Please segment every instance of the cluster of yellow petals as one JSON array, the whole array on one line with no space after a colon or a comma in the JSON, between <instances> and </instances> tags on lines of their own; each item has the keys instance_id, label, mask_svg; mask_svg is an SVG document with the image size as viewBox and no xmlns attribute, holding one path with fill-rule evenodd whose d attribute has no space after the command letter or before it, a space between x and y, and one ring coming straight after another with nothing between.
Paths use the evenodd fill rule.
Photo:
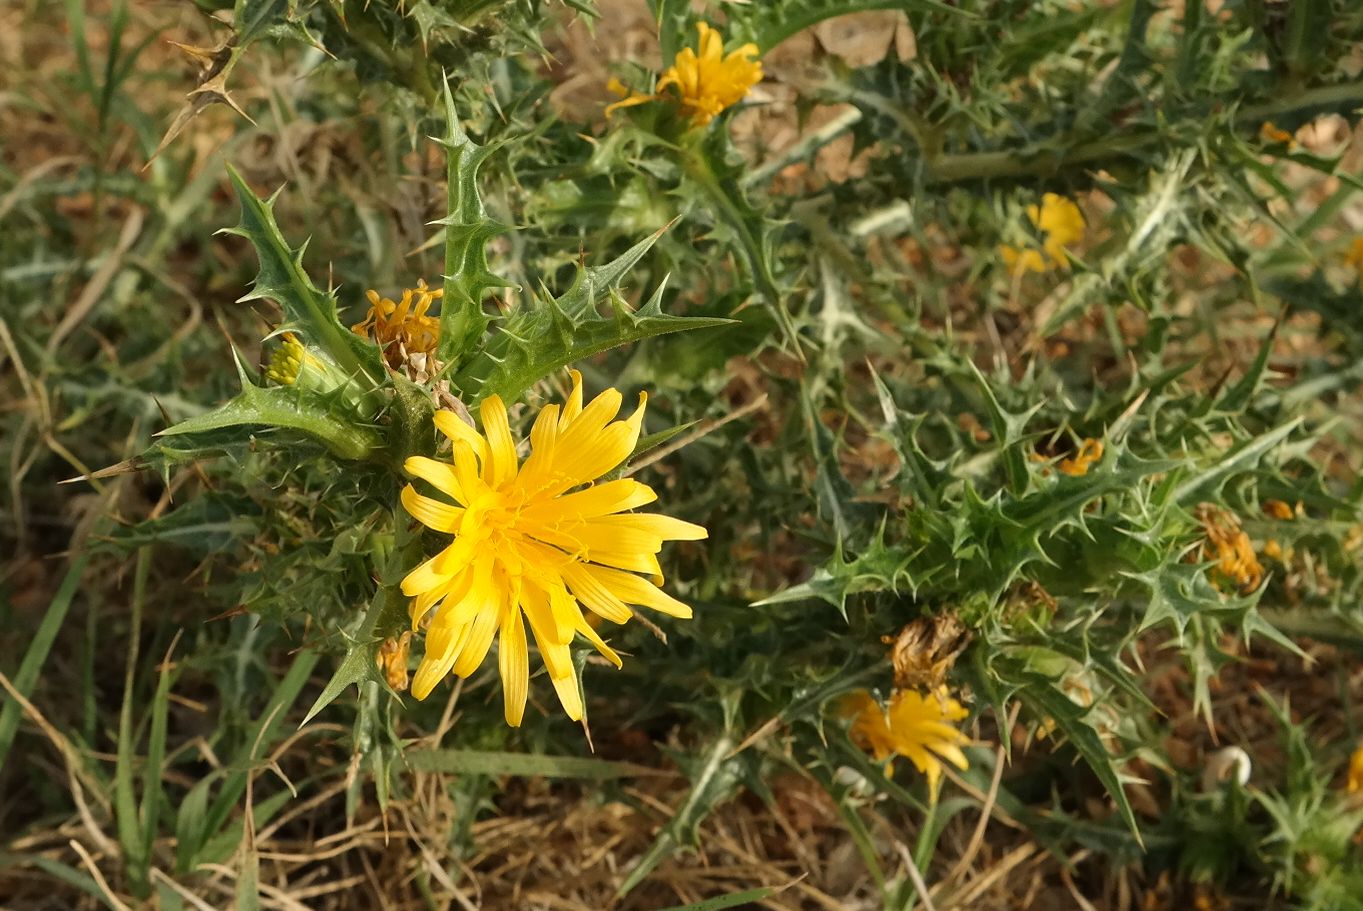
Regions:
<instances>
[{"instance_id":1,"label":"cluster of yellow petals","mask_svg":"<svg viewBox=\"0 0 1363 911\"><path fill-rule=\"evenodd\" d=\"M882 761L895 755L907 758L927 777L930 793L937 794L945 760L963 771L968 768L968 761L961 748L970 744L969 738L953 724L968 717L968 711L941 686L924 694L915 689L899 689L891 697L887 706L883 706L864 690L850 694L842 704L842 712L853 719L848 732L853 741Z\"/></svg>"},{"instance_id":2,"label":"cluster of yellow petals","mask_svg":"<svg viewBox=\"0 0 1363 911\"><path fill-rule=\"evenodd\" d=\"M391 688L397 692L405 691L408 684L408 668L411 636L411 631L405 631L398 636L390 637L382 642L376 656L376 664Z\"/></svg>"},{"instance_id":3,"label":"cluster of yellow petals","mask_svg":"<svg viewBox=\"0 0 1363 911\"><path fill-rule=\"evenodd\" d=\"M1039 273L1068 267L1067 248L1084 238L1085 223L1080 209L1072 200L1054 193L1044 193L1040 207L1034 204L1027 207L1027 215L1032 224L1042 235L1041 249L1029 248L1020 250L1008 245L1000 246L999 251L1010 272L1015 273L1031 271Z\"/></svg>"},{"instance_id":4,"label":"cluster of yellow petals","mask_svg":"<svg viewBox=\"0 0 1363 911\"><path fill-rule=\"evenodd\" d=\"M1266 515L1281 521L1291 521L1300 513L1302 505L1299 501L1295 508L1284 501L1276 499L1268 499L1263 504L1263 510ZM1279 542L1275 539L1270 539L1265 542L1262 552L1265 557L1284 563L1290 562L1293 552L1290 547L1285 551Z\"/></svg>"},{"instance_id":5,"label":"cluster of yellow petals","mask_svg":"<svg viewBox=\"0 0 1363 911\"><path fill-rule=\"evenodd\" d=\"M1292 506L1282 500L1274 499L1268 499L1263 504L1263 511L1271 517L1279 520L1288 521L1294 519L1296 514Z\"/></svg>"},{"instance_id":6,"label":"cluster of yellow petals","mask_svg":"<svg viewBox=\"0 0 1363 911\"><path fill-rule=\"evenodd\" d=\"M1243 593L1254 591L1263 580L1263 569L1258 560L1249 537L1243 530L1237 517L1227 511L1208 504L1201 504L1194 512L1204 531L1205 539L1199 550L1200 560L1216 563L1215 573Z\"/></svg>"},{"instance_id":7,"label":"cluster of yellow petals","mask_svg":"<svg viewBox=\"0 0 1363 911\"><path fill-rule=\"evenodd\" d=\"M1103 442L1087 437L1081 444L1078 451L1073 457L1062 460L1058 467L1061 472L1072 477L1078 477L1086 475L1091 465L1101 461L1104 452Z\"/></svg>"},{"instance_id":8,"label":"cluster of yellow petals","mask_svg":"<svg viewBox=\"0 0 1363 911\"><path fill-rule=\"evenodd\" d=\"M366 295L370 308L364 320L352 327L353 332L363 337L371 337L384 352L391 365L396 366L410 354L432 354L439 339L440 318L428 314L430 306L443 296L443 289L430 289L423 280L418 280L417 288L404 290L398 302L382 297L374 290L367 291Z\"/></svg>"},{"instance_id":9,"label":"cluster of yellow petals","mask_svg":"<svg viewBox=\"0 0 1363 911\"><path fill-rule=\"evenodd\" d=\"M281 344L272 355L265 371L266 378L280 385L292 385L296 383L303 366L309 359L316 360L306 350L295 334L287 333L283 336Z\"/></svg>"},{"instance_id":10,"label":"cluster of yellow petals","mask_svg":"<svg viewBox=\"0 0 1363 911\"><path fill-rule=\"evenodd\" d=\"M1351 240L1350 246L1344 257L1344 263L1354 269L1357 274L1359 283L1363 285L1363 237L1357 237Z\"/></svg>"},{"instance_id":11,"label":"cluster of yellow petals","mask_svg":"<svg viewBox=\"0 0 1363 911\"><path fill-rule=\"evenodd\" d=\"M507 410L499 396L489 396L480 403L481 434L448 410L436 413L435 425L452 444L452 463L418 456L407 460L404 468L453 502L426 497L409 484L400 497L410 514L430 529L455 536L453 542L405 576L401 590L410 598L413 629L426 625L425 652L411 685L412 695L423 700L449 672L465 678L481 665L496 636L506 722L519 726L528 695L527 623L565 713L576 721L583 716L583 704L569 644L580 634L618 668L622 662L583 614L583 608L608 621L626 623L636 604L688 619L692 609L661 591L663 576L656 557L664 541L705 539L706 529L668 516L628 512L657 499L652 488L628 477L594 483L630 457L639 438L647 397L628 419L615 420L623 401L619 390L607 389L584 407L581 376L574 371L572 390L564 406L548 405L537 416L529 435L530 451L522 463L510 430Z\"/></svg>"},{"instance_id":12,"label":"cluster of yellow petals","mask_svg":"<svg viewBox=\"0 0 1363 911\"><path fill-rule=\"evenodd\" d=\"M1298 145L1293 134L1278 127L1270 121L1264 121L1260 129L1260 137L1265 143L1284 145L1291 151L1296 149Z\"/></svg>"},{"instance_id":13,"label":"cluster of yellow petals","mask_svg":"<svg viewBox=\"0 0 1363 911\"><path fill-rule=\"evenodd\" d=\"M693 124L699 126L707 125L721 112L742 100L751 88L763 79L758 47L750 42L725 55L722 36L705 22L699 22L699 51L688 46L677 53L673 65L664 71L653 94L631 94L606 108L607 117L616 110L654 100L669 99L678 102ZM619 94L625 94L629 91L618 80L612 79L608 87Z\"/></svg>"}]
</instances>

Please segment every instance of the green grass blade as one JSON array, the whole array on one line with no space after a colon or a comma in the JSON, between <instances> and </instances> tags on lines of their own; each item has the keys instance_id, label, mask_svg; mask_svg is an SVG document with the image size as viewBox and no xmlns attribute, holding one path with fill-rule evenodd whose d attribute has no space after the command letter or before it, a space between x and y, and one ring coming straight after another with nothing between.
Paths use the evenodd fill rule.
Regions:
<instances>
[{"instance_id":1,"label":"green grass blade","mask_svg":"<svg viewBox=\"0 0 1363 911\"><path fill-rule=\"evenodd\" d=\"M143 839L142 856L150 860L159 825L161 808L164 798L162 787L162 766L165 760L169 696L171 681L171 656L179 640L178 632L163 660L156 690L151 707L152 716L143 778L141 815Z\"/></svg>"},{"instance_id":2,"label":"green grass blade","mask_svg":"<svg viewBox=\"0 0 1363 911\"><path fill-rule=\"evenodd\" d=\"M253 748L259 743L261 754L268 753L275 743L275 738L289 707L308 680L319 656L316 651L303 651L298 653L293 665L279 682L269 703L264 709L258 723L245 740L243 748L234 759L221 791L209 809L205 831L210 838L227 824L232 811L245 793L252 767L258 758Z\"/></svg>"},{"instance_id":3,"label":"green grass blade","mask_svg":"<svg viewBox=\"0 0 1363 911\"><path fill-rule=\"evenodd\" d=\"M6 868L29 866L36 867L53 878L107 903L105 895L96 882L86 874L75 868L40 854L16 854L0 851L0 871Z\"/></svg>"},{"instance_id":4,"label":"green grass blade","mask_svg":"<svg viewBox=\"0 0 1363 911\"><path fill-rule=\"evenodd\" d=\"M786 887L762 887L724 896L720 896L681 906L675 906L661 911L715 911L749 904L770 897Z\"/></svg>"},{"instance_id":5,"label":"green grass blade","mask_svg":"<svg viewBox=\"0 0 1363 911\"><path fill-rule=\"evenodd\" d=\"M43 665L51 649L81 581L88 558L81 556L69 569L31 641L18 670L11 679L15 688L26 697L31 694ZM2 770L16 734L22 714L20 705L8 699L0 710L0 770Z\"/></svg>"},{"instance_id":6,"label":"green grass blade","mask_svg":"<svg viewBox=\"0 0 1363 911\"><path fill-rule=\"evenodd\" d=\"M138 816L134 784L135 742L132 714L135 697L136 671L138 666L140 634L150 561L151 548L144 546L138 550L134 579L131 619L122 704L120 711L113 795L117 832L132 892L144 898L148 890L146 842Z\"/></svg>"},{"instance_id":7,"label":"green grass blade","mask_svg":"<svg viewBox=\"0 0 1363 911\"><path fill-rule=\"evenodd\" d=\"M415 771L580 779L599 781L666 774L656 769L632 763L602 760L592 758L456 749L413 750L406 754L406 762Z\"/></svg>"}]
</instances>

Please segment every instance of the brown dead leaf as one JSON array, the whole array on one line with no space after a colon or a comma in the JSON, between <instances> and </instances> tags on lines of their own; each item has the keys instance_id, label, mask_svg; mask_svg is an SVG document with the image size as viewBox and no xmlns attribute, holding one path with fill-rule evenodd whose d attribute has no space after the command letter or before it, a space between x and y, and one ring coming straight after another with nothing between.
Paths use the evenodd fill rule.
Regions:
<instances>
[{"instance_id":1,"label":"brown dead leaf","mask_svg":"<svg viewBox=\"0 0 1363 911\"><path fill-rule=\"evenodd\" d=\"M894 670L895 686L900 689L925 687L935 689L942 685L955 660L969 642L970 634L953 614L943 614L938 616L920 618L906 625L894 640L891 658Z\"/></svg>"},{"instance_id":2,"label":"brown dead leaf","mask_svg":"<svg viewBox=\"0 0 1363 911\"><path fill-rule=\"evenodd\" d=\"M235 36L230 36L214 47L200 47L170 42L192 59L200 62L200 70L197 77L198 85L188 93L186 103L179 109L157 147L144 166L144 171L198 114L211 105L217 103L224 103L253 125L254 121L229 94L226 85L226 78L234 64L238 50Z\"/></svg>"}]
</instances>

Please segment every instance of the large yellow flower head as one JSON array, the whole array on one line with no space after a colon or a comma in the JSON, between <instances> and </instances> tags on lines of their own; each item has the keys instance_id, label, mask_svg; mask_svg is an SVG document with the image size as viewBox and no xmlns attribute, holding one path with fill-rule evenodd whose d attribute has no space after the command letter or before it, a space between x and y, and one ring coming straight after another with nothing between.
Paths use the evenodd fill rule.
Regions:
<instances>
[{"instance_id":1,"label":"large yellow flower head","mask_svg":"<svg viewBox=\"0 0 1363 911\"><path fill-rule=\"evenodd\" d=\"M1042 249L1019 249L1006 245L1000 247L1000 253L1012 273L1030 271L1037 273L1068 267L1067 248L1084 238L1085 223L1080 209L1072 200L1054 193L1044 193L1040 207L1034 204L1027 207L1027 214L1034 227L1043 235Z\"/></svg>"},{"instance_id":2,"label":"large yellow flower head","mask_svg":"<svg viewBox=\"0 0 1363 911\"><path fill-rule=\"evenodd\" d=\"M410 689L421 700L449 673L467 677L482 664L496 636L507 724L519 726L528 694L527 622L564 710L575 721L584 710L569 644L579 633L618 668L622 662L583 615L583 608L607 620L623 624L633 616L632 605L646 606L680 618L690 618L691 608L661 591L663 576L656 556L665 540L703 540L706 529L668 516L629 512L657 499L651 487L630 478L596 482L624 462L636 447L645 408L645 395L630 418L615 421L623 400L620 392L609 388L584 407L581 376L573 371L573 387L566 404L545 406L530 430L528 454L522 463L510 430L507 408L497 395L480 403L481 435L449 410L436 413L435 425L453 444L452 464L423 457L408 458L405 468L454 502L423 496L408 484L400 498L409 512L428 528L456 536L445 549L413 570L402 582L403 593L413 598L410 611L414 630L427 623L425 652Z\"/></svg>"},{"instance_id":3,"label":"large yellow flower head","mask_svg":"<svg viewBox=\"0 0 1363 911\"><path fill-rule=\"evenodd\" d=\"M936 795L945 760L963 771L969 766L961 747L970 744L970 739L953 724L968 717L968 711L948 694L943 686L925 695L914 689L897 690L890 699L888 706L882 707L866 690L850 694L842 707L853 719L849 733L854 742L871 751L877 760L884 760L892 755L906 756L928 779L930 792Z\"/></svg>"},{"instance_id":4,"label":"large yellow flower head","mask_svg":"<svg viewBox=\"0 0 1363 911\"><path fill-rule=\"evenodd\" d=\"M755 44L748 42L725 56L721 34L703 21L697 24L699 33L698 50L688 47L677 53L672 66L665 70L657 84L655 94L646 95L634 94L607 107L607 116L617 109L669 97L679 103L694 125L701 126L708 124L720 113L743 99L751 88L763 79L762 65L757 58L760 52ZM611 87L618 91L628 91L616 80L612 80ZM675 89L675 94L664 94L668 88Z\"/></svg>"},{"instance_id":5,"label":"large yellow flower head","mask_svg":"<svg viewBox=\"0 0 1363 911\"><path fill-rule=\"evenodd\" d=\"M749 90L762 79L761 62L755 59L760 52L755 44L748 43L728 54L724 54L722 37L704 21L697 25L699 33L699 54L691 48L684 48L676 56L674 65L665 71L657 86L659 93L669 87L676 87L682 105L695 124L708 124L716 115L744 98Z\"/></svg>"}]
</instances>

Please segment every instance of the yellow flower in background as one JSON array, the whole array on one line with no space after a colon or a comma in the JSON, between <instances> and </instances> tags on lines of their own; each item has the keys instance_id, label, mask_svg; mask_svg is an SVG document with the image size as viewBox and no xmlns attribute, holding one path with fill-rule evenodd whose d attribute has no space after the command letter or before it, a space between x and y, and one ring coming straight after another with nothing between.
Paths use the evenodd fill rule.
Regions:
<instances>
[{"instance_id":1,"label":"yellow flower in background","mask_svg":"<svg viewBox=\"0 0 1363 911\"><path fill-rule=\"evenodd\" d=\"M1260 127L1260 138L1266 143L1286 145L1289 151L1295 150L1298 145L1293 134L1278 127L1271 122L1265 121Z\"/></svg>"},{"instance_id":2,"label":"yellow flower in background","mask_svg":"<svg viewBox=\"0 0 1363 911\"><path fill-rule=\"evenodd\" d=\"M581 374L572 372L573 388L565 404L544 407L529 434L530 452L522 463L512 437L506 407L497 395L480 403L481 435L448 410L436 413L435 425L453 444L452 463L421 457L408 458L404 468L452 500L453 504L421 495L409 484L400 497L410 514L432 530L455 535L452 544L405 576L402 592L414 599L409 610L414 630L427 623L425 654L412 682L412 695L423 700L449 672L465 678L480 666L496 636L507 724L519 726L528 694L529 668L525 624L529 625L562 706L570 718L580 720L584 710L569 644L579 633L617 667L622 663L583 615L583 607L602 618L621 624L633 617L632 605L643 605L686 620L692 609L661 591L663 576L656 556L665 540L703 540L706 529L668 516L627 512L657 499L651 487L629 478L597 481L629 458L638 440L647 398L641 394L637 410L627 419L615 420L623 401L619 391L609 388L584 407Z\"/></svg>"},{"instance_id":3,"label":"yellow flower in background","mask_svg":"<svg viewBox=\"0 0 1363 911\"><path fill-rule=\"evenodd\" d=\"M1294 508L1282 500L1274 499L1269 499L1262 504L1264 513L1276 519L1286 521L1294 519L1295 513Z\"/></svg>"},{"instance_id":4,"label":"yellow flower in background","mask_svg":"<svg viewBox=\"0 0 1363 911\"><path fill-rule=\"evenodd\" d=\"M652 95L628 94L628 89L617 79L612 79L607 87L615 93L628 96L606 108L607 117L618 109L665 98L678 101L695 126L707 125L715 116L743 99L751 88L763 79L762 64L756 59L760 52L756 44L748 43L725 55L721 35L704 21L697 24L699 53L689 46L678 52L671 67L664 71ZM664 92L669 88L674 89L673 93Z\"/></svg>"},{"instance_id":5,"label":"yellow flower in background","mask_svg":"<svg viewBox=\"0 0 1363 911\"><path fill-rule=\"evenodd\" d=\"M1363 793L1363 743L1351 755L1347 773L1346 790L1349 794Z\"/></svg>"},{"instance_id":6,"label":"yellow flower in background","mask_svg":"<svg viewBox=\"0 0 1363 911\"><path fill-rule=\"evenodd\" d=\"M1034 227L1043 235L1041 249L1030 248L1021 250L1008 245L1001 245L999 252L1011 272L1041 272L1068 267L1067 248L1083 238L1085 230L1085 223L1080 209L1072 200L1054 193L1045 193L1040 206L1034 204L1027 207L1027 214Z\"/></svg>"},{"instance_id":7,"label":"yellow flower in background","mask_svg":"<svg viewBox=\"0 0 1363 911\"><path fill-rule=\"evenodd\" d=\"M1363 284L1363 237L1356 237L1351 242L1349 249L1345 255L1344 260L1345 264L1352 267L1356 271L1359 283Z\"/></svg>"},{"instance_id":8,"label":"yellow flower in background","mask_svg":"<svg viewBox=\"0 0 1363 911\"><path fill-rule=\"evenodd\" d=\"M434 350L439 338L440 318L427 314L431 304L443 297L443 289L430 289L423 280L418 280L418 288L404 290L399 302L382 297L375 290L369 290L365 295L371 306L365 319L351 328L353 332L363 337L372 337L392 366L398 366L408 355L419 354L430 355Z\"/></svg>"},{"instance_id":9,"label":"yellow flower in background","mask_svg":"<svg viewBox=\"0 0 1363 911\"><path fill-rule=\"evenodd\" d=\"M698 24L700 54L690 48L684 48L677 55L673 66L665 71L657 86L659 93L669 87L676 87L682 104L694 123L701 125L709 123L717 114L741 100L762 78L762 65L756 58L760 52L755 44L749 42L725 56L722 37L705 22Z\"/></svg>"},{"instance_id":10,"label":"yellow flower in background","mask_svg":"<svg viewBox=\"0 0 1363 911\"><path fill-rule=\"evenodd\" d=\"M1104 452L1103 442L1087 437L1082 443L1078 451L1074 457L1062 460L1058 467L1061 472L1070 476L1077 477L1086 475L1090 466L1100 461Z\"/></svg>"},{"instance_id":11,"label":"yellow flower in background","mask_svg":"<svg viewBox=\"0 0 1363 911\"><path fill-rule=\"evenodd\" d=\"M376 664L391 688L398 693L406 690L408 683L408 662L412 635L411 631L404 631L400 636L390 637L382 642L376 656Z\"/></svg>"},{"instance_id":12,"label":"yellow flower in background","mask_svg":"<svg viewBox=\"0 0 1363 911\"><path fill-rule=\"evenodd\" d=\"M937 794L944 760L964 771L969 763L960 747L970 744L970 739L953 724L968 717L968 711L956 700L948 696L947 688L943 686L925 695L914 689L897 690L890 699L888 706L882 707L866 690L851 694L842 705L843 712L853 718L849 733L853 741L882 761L893 755L907 757L920 772L926 775L931 793Z\"/></svg>"},{"instance_id":13,"label":"yellow flower in background","mask_svg":"<svg viewBox=\"0 0 1363 911\"><path fill-rule=\"evenodd\" d=\"M1195 516L1203 528L1205 539L1199 550L1200 560L1215 563L1213 583L1220 579L1231 583L1243 594L1257 589L1263 578L1263 569L1255 554L1249 537L1242 529L1239 519L1229 511L1204 503L1195 509Z\"/></svg>"}]
</instances>

